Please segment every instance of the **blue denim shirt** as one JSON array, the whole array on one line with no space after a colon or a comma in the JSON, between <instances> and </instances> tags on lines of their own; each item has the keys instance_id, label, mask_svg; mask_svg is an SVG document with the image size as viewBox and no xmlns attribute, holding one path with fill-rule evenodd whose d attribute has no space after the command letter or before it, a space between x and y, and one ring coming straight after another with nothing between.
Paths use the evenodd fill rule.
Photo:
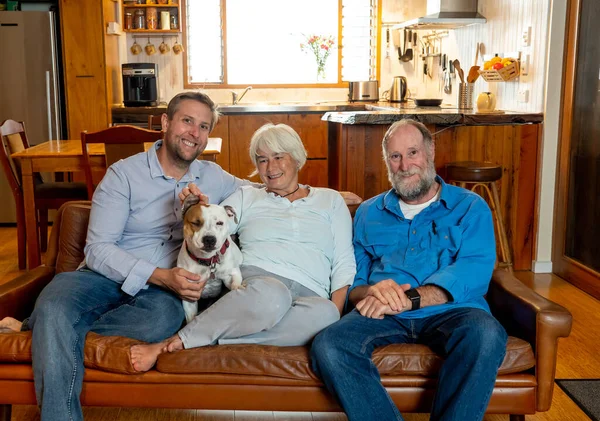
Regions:
<instances>
[{"instance_id":1,"label":"blue denim shirt","mask_svg":"<svg viewBox=\"0 0 600 421\"><path fill-rule=\"evenodd\" d=\"M447 304L425 307L415 311L408 311L395 316L405 318L421 318L441 313L452 308L467 307L484 309L489 312L489 308L484 298L488 288L496 258L494 229L490 208L480 196L468 190L447 184L438 176L436 180L441 184L440 198L423 210L412 220L405 219L399 206L399 197L393 189L370 199L362 204L357 211L354 220L354 245L357 268L357 274L351 289L363 285L371 285L386 279L392 279L399 284L408 283L414 288L425 285L436 285L448 292L451 298Z\"/></svg>"}]
</instances>

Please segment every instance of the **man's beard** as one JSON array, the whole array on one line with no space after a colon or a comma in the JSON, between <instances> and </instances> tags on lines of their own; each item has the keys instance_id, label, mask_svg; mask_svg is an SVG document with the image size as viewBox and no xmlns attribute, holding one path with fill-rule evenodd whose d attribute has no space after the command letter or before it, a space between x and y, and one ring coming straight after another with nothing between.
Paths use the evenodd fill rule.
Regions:
<instances>
[{"instance_id":1,"label":"man's beard","mask_svg":"<svg viewBox=\"0 0 600 421\"><path fill-rule=\"evenodd\" d=\"M425 169L424 170L414 169L403 171L398 170L396 173L392 173L388 165L388 178L394 189L403 201L413 201L421 198L427 194L435 181L436 173L433 161L429 161ZM413 180L409 181L404 178L418 173L419 176L418 180Z\"/></svg>"},{"instance_id":2,"label":"man's beard","mask_svg":"<svg viewBox=\"0 0 600 421\"><path fill-rule=\"evenodd\" d=\"M171 155L175 161L177 165L181 168L186 168L190 166L202 152L199 150L193 158L187 159L184 155L180 148L179 141L181 139L177 139L171 142L165 141L167 149L171 152Z\"/></svg>"}]
</instances>

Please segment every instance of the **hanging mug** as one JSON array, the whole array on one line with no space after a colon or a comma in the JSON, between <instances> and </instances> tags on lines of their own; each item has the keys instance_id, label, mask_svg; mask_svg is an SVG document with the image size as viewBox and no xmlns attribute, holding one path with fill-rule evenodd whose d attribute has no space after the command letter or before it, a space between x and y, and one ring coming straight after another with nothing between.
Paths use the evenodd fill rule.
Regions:
<instances>
[{"instance_id":1,"label":"hanging mug","mask_svg":"<svg viewBox=\"0 0 600 421\"><path fill-rule=\"evenodd\" d=\"M145 45L145 50L147 55L151 55L155 54L156 50L155 46L148 40L148 42L146 46Z\"/></svg>"},{"instance_id":2,"label":"hanging mug","mask_svg":"<svg viewBox=\"0 0 600 421\"><path fill-rule=\"evenodd\" d=\"M178 43L178 39L174 45L173 45L172 49L174 53L178 55L179 54L183 52L183 47L182 45Z\"/></svg>"},{"instance_id":3,"label":"hanging mug","mask_svg":"<svg viewBox=\"0 0 600 421\"><path fill-rule=\"evenodd\" d=\"M142 52L142 48L134 39L134 43L130 49L130 50L133 55L137 55L141 53Z\"/></svg>"},{"instance_id":4,"label":"hanging mug","mask_svg":"<svg viewBox=\"0 0 600 421\"><path fill-rule=\"evenodd\" d=\"M161 44L160 44L158 48L161 54L165 54L169 52L170 50L170 49L169 45L164 42L164 39Z\"/></svg>"}]
</instances>

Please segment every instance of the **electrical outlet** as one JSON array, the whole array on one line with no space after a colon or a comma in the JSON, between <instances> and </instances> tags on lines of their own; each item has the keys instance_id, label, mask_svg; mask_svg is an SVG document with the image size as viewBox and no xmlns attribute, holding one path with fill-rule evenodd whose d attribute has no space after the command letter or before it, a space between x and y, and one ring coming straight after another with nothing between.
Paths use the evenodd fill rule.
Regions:
<instances>
[{"instance_id":1,"label":"electrical outlet","mask_svg":"<svg viewBox=\"0 0 600 421\"><path fill-rule=\"evenodd\" d=\"M522 103L526 103L528 102L529 90L525 89L518 91L518 99L517 97L518 102Z\"/></svg>"},{"instance_id":2,"label":"electrical outlet","mask_svg":"<svg viewBox=\"0 0 600 421\"><path fill-rule=\"evenodd\" d=\"M529 73L530 61L530 56L531 55L527 54L521 58L520 67L521 75L526 77Z\"/></svg>"},{"instance_id":3,"label":"electrical outlet","mask_svg":"<svg viewBox=\"0 0 600 421\"><path fill-rule=\"evenodd\" d=\"M531 26L529 26L525 29L523 30L522 35L522 39L521 41L523 46L525 47L530 46L531 42Z\"/></svg>"}]
</instances>

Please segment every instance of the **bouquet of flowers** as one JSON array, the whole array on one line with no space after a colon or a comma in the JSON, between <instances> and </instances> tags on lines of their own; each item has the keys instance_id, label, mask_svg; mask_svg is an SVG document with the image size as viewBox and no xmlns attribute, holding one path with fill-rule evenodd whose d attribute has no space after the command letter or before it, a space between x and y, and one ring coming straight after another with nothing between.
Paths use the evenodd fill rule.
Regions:
<instances>
[{"instance_id":1,"label":"bouquet of flowers","mask_svg":"<svg viewBox=\"0 0 600 421\"><path fill-rule=\"evenodd\" d=\"M317 79L321 80L325 78L325 68L326 62L335 44L334 37L329 35L316 35L312 35L306 36L306 41L300 44L301 51L314 54L317 65Z\"/></svg>"}]
</instances>

